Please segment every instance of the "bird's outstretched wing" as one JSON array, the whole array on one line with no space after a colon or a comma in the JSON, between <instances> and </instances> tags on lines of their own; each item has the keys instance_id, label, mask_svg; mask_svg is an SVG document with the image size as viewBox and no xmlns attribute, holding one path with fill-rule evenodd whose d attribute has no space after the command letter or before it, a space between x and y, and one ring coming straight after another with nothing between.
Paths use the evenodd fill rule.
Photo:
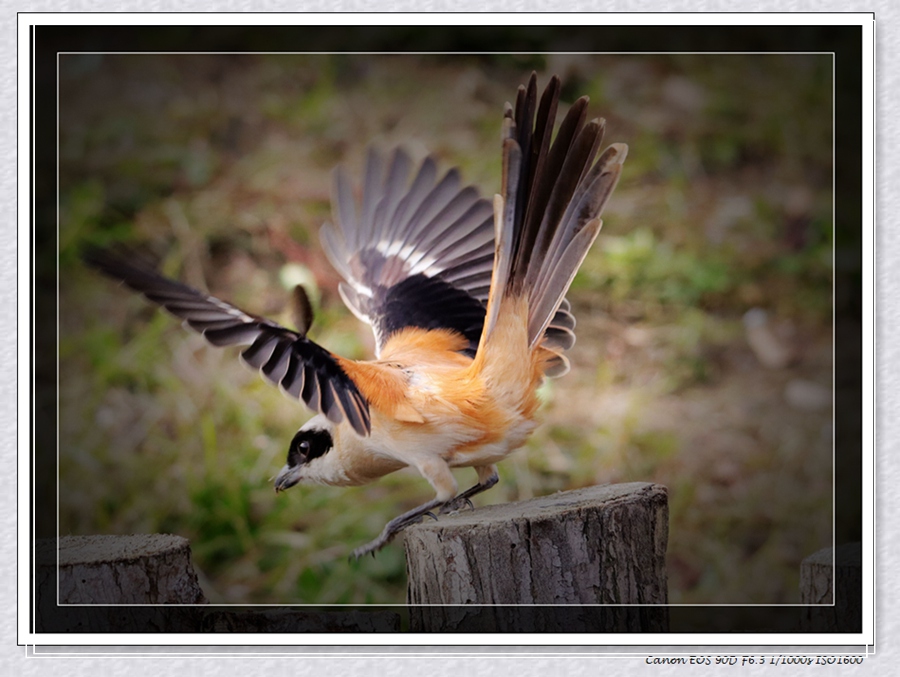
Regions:
<instances>
[{"instance_id":1,"label":"bird's outstretched wing","mask_svg":"<svg viewBox=\"0 0 900 677\"><path fill-rule=\"evenodd\" d=\"M470 344L466 352L473 355L482 333L494 259L494 230L493 205L472 186L462 186L458 169L451 169L439 178L436 160L428 156L414 172L412 159L401 149L393 150L388 160L371 147L367 157L361 204L357 205L351 184L340 167L335 173L332 204L334 223L323 226L320 238L328 258L346 281L338 287L344 301L357 317L373 326L378 354L393 333L408 326L429 329L452 329L464 335ZM574 319L564 299L544 336L551 346L565 351L574 343Z\"/></svg>"},{"instance_id":2,"label":"bird's outstretched wing","mask_svg":"<svg viewBox=\"0 0 900 677\"><path fill-rule=\"evenodd\" d=\"M436 160L428 156L413 175L413 162L403 150L394 150L388 163L376 149L368 150L361 206L358 210L349 180L340 168L334 173L333 208L334 224L324 225L320 234L327 256L346 281L339 288L346 305L362 320L372 325L378 353L394 331L411 326L427 329L448 328L463 334L475 349L484 320L484 304L489 290L493 257L493 210L490 202L482 198L474 187L461 187L459 171L453 168L439 179Z\"/></svg>"},{"instance_id":3,"label":"bird's outstretched wing","mask_svg":"<svg viewBox=\"0 0 900 677\"><path fill-rule=\"evenodd\" d=\"M334 355L306 337L304 327L299 331L289 329L267 319L249 314L234 306L179 282L164 277L138 257L120 251L92 248L84 253L85 262L108 276L118 280L181 319L215 346L248 345L240 354L246 363L259 370L266 379L279 386L290 396L302 400L313 410L336 422L346 419L358 434L367 435L370 429L369 405Z\"/></svg>"}]
</instances>

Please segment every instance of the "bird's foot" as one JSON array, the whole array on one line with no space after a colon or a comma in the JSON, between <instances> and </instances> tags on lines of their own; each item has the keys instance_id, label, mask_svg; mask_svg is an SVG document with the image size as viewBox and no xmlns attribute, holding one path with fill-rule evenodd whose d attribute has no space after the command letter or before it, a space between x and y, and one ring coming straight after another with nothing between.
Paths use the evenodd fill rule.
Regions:
<instances>
[{"instance_id":1,"label":"bird's foot","mask_svg":"<svg viewBox=\"0 0 900 677\"><path fill-rule=\"evenodd\" d=\"M460 494L443 505L438 514L445 515L455 513L460 511L462 508L467 507L474 510L474 505L468 497L463 494Z\"/></svg>"},{"instance_id":2,"label":"bird's foot","mask_svg":"<svg viewBox=\"0 0 900 677\"><path fill-rule=\"evenodd\" d=\"M487 477L483 483L479 483L471 487L458 495L443 505L438 513L442 515L457 512L464 507L475 508L470 498L491 488L498 482L499 478L495 472Z\"/></svg>"},{"instance_id":3,"label":"bird's foot","mask_svg":"<svg viewBox=\"0 0 900 677\"><path fill-rule=\"evenodd\" d=\"M423 517L427 515L437 519L430 511L440 505L441 501L435 499L398 516L387 523L379 536L370 542L354 550L351 554L351 560L357 560L368 554L374 554L393 539L395 535L408 526L420 522Z\"/></svg>"}]
</instances>

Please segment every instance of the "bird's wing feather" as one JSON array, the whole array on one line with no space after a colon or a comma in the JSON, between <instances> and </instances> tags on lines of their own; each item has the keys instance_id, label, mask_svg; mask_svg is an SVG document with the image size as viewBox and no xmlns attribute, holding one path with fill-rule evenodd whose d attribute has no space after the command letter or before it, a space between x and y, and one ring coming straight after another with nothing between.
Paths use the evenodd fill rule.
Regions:
<instances>
[{"instance_id":1,"label":"bird's wing feather","mask_svg":"<svg viewBox=\"0 0 900 677\"><path fill-rule=\"evenodd\" d=\"M286 328L270 320L250 314L234 306L179 282L167 278L133 256L102 249L90 249L83 255L88 264L145 296L181 319L215 346L248 345L240 354L246 363L259 370L266 379L334 422L345 420L361 435L368 435L370 428L369 404L334 355L306 337L303 333Z\"/></svg>"},{"instance_id":2,"label":"bird's wing feather","mask_svg":"<svg viewBox=\"0 0 900 677\"><path fill-rule=\"evenodd\" d=\"M334 223L323 226L321 237L326 254L347 282L341 286L341 296L356 316L372 325L379 353L392 334L403 328L450 329L465 335L473 351L481 334L493 260L492 206L472 187L461 187L458 169L451 169L439 179L436 160L427 157L413 174L413 164L404 150L395 150L386 164L378 151L371 149L367 158L361 210L357 211L349 181L340 169L335 174Z\"/></svg>"}]
</instances>

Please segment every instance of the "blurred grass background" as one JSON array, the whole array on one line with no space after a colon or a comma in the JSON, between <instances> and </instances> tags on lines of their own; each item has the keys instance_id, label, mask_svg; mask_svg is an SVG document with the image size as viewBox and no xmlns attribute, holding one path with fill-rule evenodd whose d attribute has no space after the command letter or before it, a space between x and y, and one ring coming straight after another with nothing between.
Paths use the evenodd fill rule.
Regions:
<instances>
[{"instance_id":1,"label":"blurred grass background","mask_svg":"<svg viewBox=\"0 0 900 677\"><path fill-rule=\"evenodd\" d=\"M545 385L542 424L526 447L501 464L501 483L476 503L507 502L603 482L655 481L670 488L669 586L671 603L770 604L798 602L799 562L832 540L832 79L830 57L813 55L530 56L61 55L60 59L60 454L60 533L67 534L167 532L189 537L208 599L228 603L403 603L406 593L401 540L371 558L350 564L346 554L378 533L387 520L431 496L427 482L406 470L362 488L298 487L276 497L269 480L283 464L290 437L310 414L239 363L236 350L215 350L168 315L81 266L77 252L87 243L129 242L158 253L164 272L252 311L286 322L289 285L300 278L312 289L318 312L312 338L348 358L371 357L372 335L343 306L336 292L337 277L321 254L316 231L329 217L330 170L340 162L359 178L367 144L403 145L419 158L431 152L490 196L499 188L501 107L535 68L542 86L553 72L563 77L563 107L582 94L591 96L590 114L607 118L607 142L622 141L631 146L623 177L604 216L605 228L568 294L579 322L570 375ZM788 356L773 368L748 338L743 315L754 307L768 312L767 336ZM470 470L459 470L461 487L474 480Z\"/></svg>"}]
</instances>

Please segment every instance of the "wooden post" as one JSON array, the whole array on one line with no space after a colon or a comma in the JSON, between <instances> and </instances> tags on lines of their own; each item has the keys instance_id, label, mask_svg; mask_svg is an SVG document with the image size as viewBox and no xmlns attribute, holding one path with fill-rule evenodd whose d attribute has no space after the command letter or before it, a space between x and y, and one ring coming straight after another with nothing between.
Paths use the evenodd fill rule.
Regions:
<instances>
[{"instance_id":1,"label":"wooden post","mask_svg":"<svg viewBox=\"0 0 900 677\"><path fill-rule=\"evenodd\" d=\"M58 563L59 602L65 604L198 604L206 602L190 560L190 545L186 539L174 535L150 534L126 536L68 536L57 539L44 539L38 543L37 556L40 574L53 579L54 593Z\"/></svg>"},{"instance_id":2,"label":"wooden post","mask_svg":"<svg viewBox=\"0 0 900 677\"><path fill-rule=\"evenodd\" d=\"M206 602L191 564L189 541L173 535L152 534L125 536L69 536L58 539L40 539L36 545L37 583L37 625L42 632L138 632L150 629L165 632L191 631L197 627L199 613L193 606L163 607L142 605L192 605Z\"/></svg>"},{"instance_id":3,"label":"wooden post","mask_svg":"<svg viewBox=\"0 0 900 677\"><path fill-rule=\"evenodd\" d=\"M242 633L289 632L399 632L400 615L389 611L329 611L271 608L264 611L225 609L208 606L191 563L189 541L178 536L154 534L138 535L70 536L58 539L42 539L37 542L37 624L39 631L56 633L79 632L238 632Z\"/></svg>"},{"instance_id":4,"label":"wooden post","mask_svg":"<svg viewBox=\"0 0 900 677\"><path fill-rule=\"evenodd\" d=\"M801 632L857 633L862 631L862 576L861 543L844 544L835 549L826 548L804 559L801 565L800 595L802 604L809 605L802 608Z\"/></svg>"},{"instance_id":5,"label":"wooden post","mask_svg":"<svg viewBox=\"0 0 900 677\"><path fill-rule=\"evenodd\" d=\"M667 490L662 485L638 483L591 487L521 502L468 510L406 529L406 545L411 629L419 631L480 630L556 630L566 631L665 630L668 618L664 606L649 613L640 607L596 608L592 618L585 619L585 605L664 605L668 602L665 560L668 526ZM477 614L460 607L422 605L523 605L531 610L499 614L494 607L485 607ZM553 605L550 609L538 607L532 605Z\"/></svg>"}]
</instances>

